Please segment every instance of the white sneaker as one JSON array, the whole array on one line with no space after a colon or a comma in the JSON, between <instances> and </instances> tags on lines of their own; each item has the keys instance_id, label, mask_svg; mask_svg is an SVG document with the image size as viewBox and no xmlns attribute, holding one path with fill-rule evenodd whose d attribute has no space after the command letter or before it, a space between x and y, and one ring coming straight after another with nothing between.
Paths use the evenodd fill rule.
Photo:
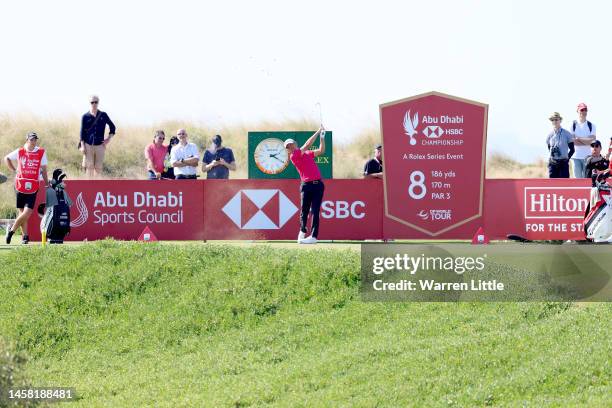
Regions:
<instances>
[{"instance_id":1,"label":"white sneaker","mask_svg":"<svg viewBox=\"0 0 612 408\"><path fill-rule=\"evenodd\" d=\"M306 238L306 233L301 231L300 230L298 237L297 242L300 243Z\"/></svg>"},{"instance_id":2,"label":"white sneaker","mask_svg":"<svg viewBox=\"0 0 612 408\"><path fill-rule=\"evenodd\" d=\"M310 236L299 242L302 244L316 244L317 242L317 238Z\"/></svg>"}]
</instances>

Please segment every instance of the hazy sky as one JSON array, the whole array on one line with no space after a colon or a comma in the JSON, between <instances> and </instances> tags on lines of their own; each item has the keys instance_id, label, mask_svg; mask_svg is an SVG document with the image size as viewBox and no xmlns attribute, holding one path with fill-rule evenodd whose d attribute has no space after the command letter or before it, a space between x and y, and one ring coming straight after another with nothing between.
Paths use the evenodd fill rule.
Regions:
<instances>
[{"instance_id":1,"label":"hazy sky","mask_svg":"<svg viewBox=\"0 0 612 408\"><path fill-rule=\"evenodd\" d=\"M117 124L151 124L168 119L185 119L213 125L299 117L318 118L315 102L321 102L324 121L338 141L348 141L364 128L378 128L378 104L434 90L490 104L488 151L504 151L526 162L547 153L543 141L551 125L547 118L553 110L561 112L566 127L570 127L578 101L589 104L589 117L597 126L599 139L608 140L612 133L610 82L611 69L609 20L612 10L606 1L373 1L361 2L299 1L114 1L83 2L82 1L5 1L1 16L0 113L30 112L41 116L78 116L88 109L88 94L99 93L102 106Z\"/></svg>"}]
</instances>

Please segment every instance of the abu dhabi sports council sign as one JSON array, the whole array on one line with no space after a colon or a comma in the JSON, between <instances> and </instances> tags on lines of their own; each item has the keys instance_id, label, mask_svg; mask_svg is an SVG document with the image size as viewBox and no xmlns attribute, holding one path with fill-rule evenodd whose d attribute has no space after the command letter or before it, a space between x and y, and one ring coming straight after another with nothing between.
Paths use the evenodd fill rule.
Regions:
<instances>
[{"instance_id":1,"label":"abu dhabi sports council sign","mask_svg":"<svg viewBox=\"0 0 612 408\"><path fill-rule=\"evenodd\" d=\"M136 240L147 226L159 240L193 240L204 239L203 206L203 190L198 182L186 180L179 182L168 181L154 182L146 182L134 180L114 180L86 181L77 180L66 182L66 190L74 201L71 211L71 231L66 240L92 240L113 237L119 239ZM39 217L31 217L31 235L34 240L40 239ZM44 201L44 194L37 194L37 205Z\"/></svg>"},{"instance_id":2,"label":"abu dhabi sports council sign","mask_svg":"<svg viewBox=\"0 0 612 408\"><path fill-rule=\"evenodd\" d=\"M465 231L472 228L475 233L483 213L486 140L488 105L436 92L431 92L380 105L380 117L385 166L384 179L385 229L400 237L438 237L452 238L457 234L467 235Z\"/></svg>"}]
</instances>

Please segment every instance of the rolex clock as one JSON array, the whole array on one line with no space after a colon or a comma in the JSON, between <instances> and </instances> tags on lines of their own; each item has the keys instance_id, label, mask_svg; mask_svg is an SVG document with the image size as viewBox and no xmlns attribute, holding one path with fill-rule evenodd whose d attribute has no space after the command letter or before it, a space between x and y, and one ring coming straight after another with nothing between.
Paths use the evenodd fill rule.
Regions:
<instances>
[{"instance_id":1,"label":"rolex clock","mask_svg":"<svg viewBox=\"0 0 612 408\"><path fill-rule=\"evenodd\" d=\"M295 167L290 162L287 151L284 146L283 141L289 138L294 139L298 146L302 146L313 134L315 130L308 131L249 131L247 137L247 153L248 179L299 179L299 175ZM326 143L326 154L315 157L315 161L321 173L322 179L327 179L332 178L333 150L333 138L332 131L328 130L325 137ZM318 139L311 148L316 149L319 143Z\"/></svg>"},{"instance_id":2,"label":"rolex clock","mask_svg":"<svg viewBox=\"0 0 612 408\"><path fill-rule=\"evenodd\" d=\"M289 161L288 153L284 146L283 141L277 138L267 138L260 141L255 148L254 155L255 163L261 172L272 175L281 173L287 168Z\"/></svg>"}]
</instances>

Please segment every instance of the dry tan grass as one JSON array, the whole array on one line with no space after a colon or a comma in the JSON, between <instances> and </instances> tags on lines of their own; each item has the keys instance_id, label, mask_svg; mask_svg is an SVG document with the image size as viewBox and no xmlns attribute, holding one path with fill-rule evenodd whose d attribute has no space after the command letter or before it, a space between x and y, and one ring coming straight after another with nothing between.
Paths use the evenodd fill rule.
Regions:
<instances>
[{"instance_id":1,"label":"dry tan grass","mask_svg":"<svg viewBox=\"0 0 612 408\"><path fill-rule=\"evenodd\" d=\"M547 164L543 159L538 160L534 163L526 164L521 163L504 154L498 153L494 153L487 156L486 178L544 178L548 177Z\"/></svg>"},{"instance_id":2,"label":"dry tan grass","mask_svg":"<svg viewBox=\"0 0 612 408\"><path fill-rule=\"evenodd\" d=\"M224 144L233 149L237 163L237 171L231 174L231 178L246 178L248 173L247 148L247 136L249 131L261 131L284 130L291 131L312 130L318 127L317 122L306 120L286 120L278 122L267 121L251 124L228 125L220 129L216 129L199 124L174 121L164 121L148 127L140 126L118 126L117 136L108 148L105 169L106 176L110 178L121 178L136 179L145 177L145 168L143 154L144 147L151 142L155 129L164 129L168 139L179 128L186 128L192 142L196 143L201 151L205 149L214 134L219 133L223 136ZM51 168L62 167L72 179L84 178L80 169L81 155L77 148L79 138L80 122L79 117L52 119L33 116L0 114L0 157L24 143L25 134L32 129L39 134L41 145L47 150ZM373 154L374 146L380 142L380 133L377 128L365 129L348 143L335 143L334 148L334 178L361 178L364 164ZM546 177L546 164L541 161L531 164L522 164L503 154L493 153L487 160L487 178L523 178ZM14 195L12 189L12 176L8 182L0 185L0 218L7 218L14 213ZM0 171L7 173L3 163Z\"/></svg>"}]
</instances>

